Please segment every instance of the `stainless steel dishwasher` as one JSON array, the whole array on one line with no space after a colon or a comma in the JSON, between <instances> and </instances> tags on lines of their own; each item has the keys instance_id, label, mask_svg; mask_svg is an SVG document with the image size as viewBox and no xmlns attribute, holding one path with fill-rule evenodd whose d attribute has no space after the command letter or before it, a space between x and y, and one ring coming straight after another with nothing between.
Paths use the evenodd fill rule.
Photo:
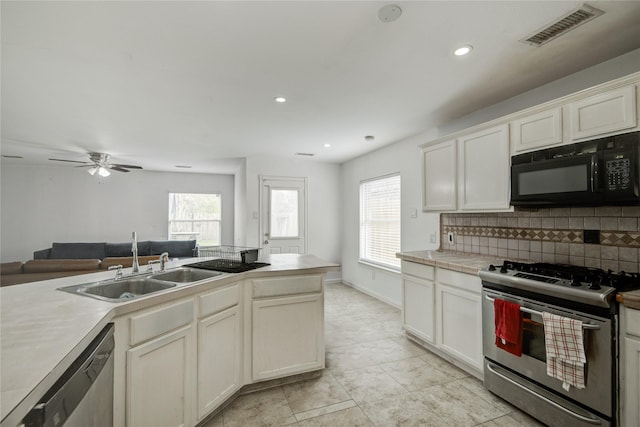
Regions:
<instances>
[{"instance_id":1,"label":"stainless steel dishwasher","mask_svg":"<svg viewBox=\"0 0 640 427\"><path fill-rule=\"evenodd\" d=\"M26 427L57 427L61 426L72 427L101 427L113 425L113 372L114 328L113 324L108 324L65 372L61 377L25 417L23 422Z\"/></svg>"}]
</instances>

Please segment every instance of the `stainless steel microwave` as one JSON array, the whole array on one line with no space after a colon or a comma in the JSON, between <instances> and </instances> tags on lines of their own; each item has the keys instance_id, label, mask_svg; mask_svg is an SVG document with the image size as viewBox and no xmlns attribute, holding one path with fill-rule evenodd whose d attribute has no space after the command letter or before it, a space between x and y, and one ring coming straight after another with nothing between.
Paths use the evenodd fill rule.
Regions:
<instances>
[{"instance_id":1,"label":"stainless steel microwave","mask_svg":"<svg viewBox=\"0 0 640 427\"><path fill-rule=\"evenodd\" d=\"M562 206L633 205L640 205L640 132L635 132L516 155L511 158L511 205L535 207Z\"/></svg>"}]
</instances>

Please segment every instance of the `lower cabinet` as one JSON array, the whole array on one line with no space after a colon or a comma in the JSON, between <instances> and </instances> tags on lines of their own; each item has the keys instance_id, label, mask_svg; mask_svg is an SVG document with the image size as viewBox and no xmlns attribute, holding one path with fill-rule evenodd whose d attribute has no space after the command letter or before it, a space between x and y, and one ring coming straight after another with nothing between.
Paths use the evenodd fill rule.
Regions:
<instances>
[{"instance_id":1,"label":"lower cabinet","mask_svg":"<svg viewBox=\"0 0 640 427\"><path fill-rule=\"evenodd\" d=\"M478 276L402 260L403 306L403 326L407 333L418 338L435 351L444 353L458 361L476 376L480 376L483 371L482 337L481 282Z\"/></svg>"},{"instance_id":2,"label":"lower cabinet","mask_svg":"<svg viewBox=\"0 0 640 427\"><path fill-rule=\"evenodd\" d=\"M640 407L639 403L640 389L640 310L629 309L625 306L621 305L621 368L621 382L620 386L621 414L621 421L620 425L624 427L640 426Z\"/></svg>"},{"instance_id":3,"label":"lower cabinet","mask_svg":"<svg viewBox=\"0 0 640 427\"><path fill-rule=\"evenodd\" d=\"M127 426L191 426L191 422L192 354L193 327L189 325L127 350L127 379L126 383L127 401L126 422Z\"/></svg>"},{"instance_id":4,"label":"lower cabinet","mask_svg":"<svg viewBox=\"0 0 640 427\"><path fill-rule=\"evenodd\" d=\"M483 370L482 344L482 333L481 296L475 293L438 282L436 286L436 299L439 348L456 358L481 371Z\"/></svg>"},{"instance_id":5,"label":"lower cabinet","mask_svg":"<svg viewBox=\"0 0 640 427\"><path fill-rule=\"evenodd\" d=\"M198 419L201 419L216 408L241 387L240 369L241 357L240 311L237 305L220 313L204 318L198 322L198 367L197 372L198 394Z\"/></svg>"},{"instance_id":6,"label":"lower cabinet","mask_svg":"<svg viewBox=\"0 0 640 427\"><path fill-rule=\"evenodd\" d=\"M252 380L264 380L307 371L324 368L324 357L323 296L316 294L275 298L253 301L252 313L253 331L253 337Z\"/></svg>"}]
</instances>

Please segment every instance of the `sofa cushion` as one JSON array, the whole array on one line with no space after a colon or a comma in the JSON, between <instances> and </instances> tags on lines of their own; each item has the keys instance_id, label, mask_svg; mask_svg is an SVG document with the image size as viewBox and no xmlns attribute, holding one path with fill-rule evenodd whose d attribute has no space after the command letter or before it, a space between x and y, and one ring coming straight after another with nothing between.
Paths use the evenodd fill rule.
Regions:
<instances>
[{"instance_id":1,"label":"sofa cushion","mask_svg":"<svg viewBox=\"0 0 640 427\"><path fill-rule=\"evenodd\" d=\"M48 249L44 249L36 251L33 254L33 259L49 259L50 257L51 251L52 249L50 248L46 248Z\"/></svg>"},{"instance_id":2,"label":"sofa cushion","mask_svg":"<svg viewBox=\"0 0 640 427\"><path fill-rule=\"evenodd\" d=\"M170 258L188 258L194 256L194 250L196 246L196 240L172 240L168 241L151 241L151 255L159 255L164 252L168 252Z\"/></svg>"},{"instance_id":3,"label":"sofa cushion","mask_svg":"<svg viewBox=\"0 0 640 427\"><path fill-rule=\"evenodd\" d=\"M102 242L96 243L57 243L53 242L50 259L101 259L105 257L105 249L106 243Z\"/></svg>"},{"instance_id":4,"label":"sofa cushion","mask_svg":"<svg viewBox=\"0 0 640 427\"><path fill-rule=\"evenodd\" d=\"M18 261L16 262L12 262L4 263L0 264L0 274L2 275L17 274L21 274L22 272L22 262Z\"/></svg>"},{"instance_id":5,"label":"sofa cushion","mask_svg":"<svg viewBox=\"0 0 640 427\"><path fill-rule=\"evenodd\" d=\"M24 263L23 270L24 273L63 272L74 271L96 271L100 269L100 259L53 259L51 260L30 260Z\"/></svg>"},{"instance_id":6,"label":"sofa cushion","mask_svg":"<svg viewBox=\"0 0 640 427\"><path fill-rule=\"evenodd\" d=\"M131 267L133 263L133 256L128 257L107 257L102 260L101 265L101 269L108 270L109 267L122 264L123 268ZM138 260L141 272L145 270L149 261L159 260L159 256L139 256Z\"/></svg>"}]
</instances>

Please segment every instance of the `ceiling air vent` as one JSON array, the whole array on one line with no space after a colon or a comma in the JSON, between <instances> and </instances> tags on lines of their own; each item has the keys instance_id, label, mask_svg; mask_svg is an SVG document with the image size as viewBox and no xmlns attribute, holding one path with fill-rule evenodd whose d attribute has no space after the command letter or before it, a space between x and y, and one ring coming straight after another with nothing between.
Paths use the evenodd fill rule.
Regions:
<instances>
[{"instance_id":1,"label":"ceiling air vent","mask_svg":"<svg viewBox=\"0 0 640 427\"><path fill-rule=\"evenodd\" d=\"M520 40L520 41L537 47L541 46L567 32L603 14L605 12L585 4L584 5L541 30L532 35Z\"/></svg>"},{"instance_id":2,"label":"ceiling air vent","mask_svg":"<svg viewBox=\"0 0 640 427\"><path fill-rule=\"evenodd\" d=\"M297 156L302 156L311 157L316 156L314 155L316 154L312 153L299 152L294 154Z\"/></svg>"}]
</instances>

